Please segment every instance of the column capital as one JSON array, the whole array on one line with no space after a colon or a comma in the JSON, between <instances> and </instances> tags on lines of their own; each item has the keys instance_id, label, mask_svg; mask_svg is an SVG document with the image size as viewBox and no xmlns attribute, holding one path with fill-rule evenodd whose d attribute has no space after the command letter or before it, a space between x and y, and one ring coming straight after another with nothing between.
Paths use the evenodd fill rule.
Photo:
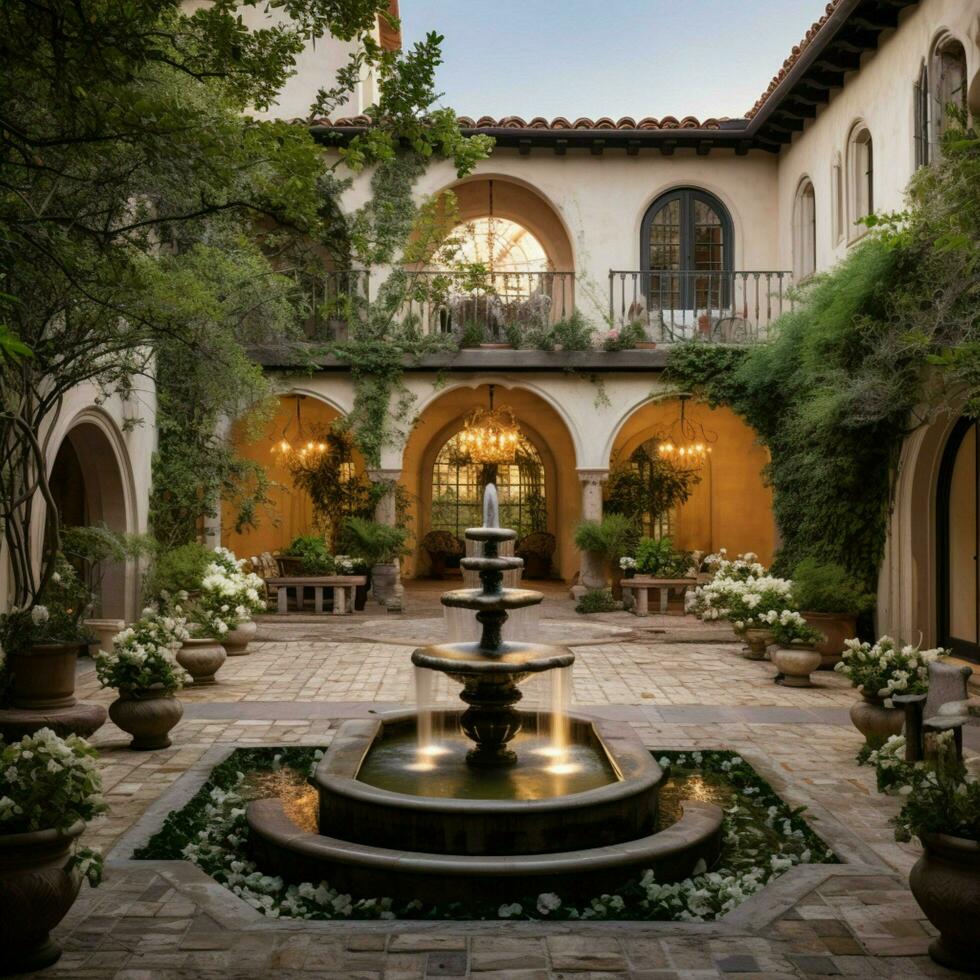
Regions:
<instances>
[{"instance_id":1,"label":"column capital","mask_svg":"<svg viewBox=\"0 0 980 980\"><path fill-rule=\"evenodd\" d=\"M600 484L608 478L610 472L608 468L577 468L577 473L580 480L583 484Z\"/></svg>"},{"instance_id":2,"label":"column capital","mask_svg":"<svg viewBox=\"0 0 980 980\"><path fill-rule=\"evenodd\" d=\"M368 468L366 471L368 478L373 482L397 482L401 477L402 473L401 469L383 468Z\"/></svg>"}]
</instances>

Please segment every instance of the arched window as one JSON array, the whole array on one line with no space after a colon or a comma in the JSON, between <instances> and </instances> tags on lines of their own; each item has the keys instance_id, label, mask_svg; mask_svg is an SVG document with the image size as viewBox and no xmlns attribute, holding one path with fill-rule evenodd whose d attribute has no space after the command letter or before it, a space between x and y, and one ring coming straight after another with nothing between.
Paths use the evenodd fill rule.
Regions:
<instances>
[{"instance_id":1,"label":"arched window","mask_svg":"<svg viewBox=\"0 0 980 980\"><path fill-rule=\"evenodd\" d=\"M853 240L865 232L863 226L856 224L860 219L872 213L874 209L874 160L872 136L866 125L858 122L853 128L848 143L848 193L849 239Z\"/></svg>"},{"instance_id":2,"label":"arched window","mask_svg":"<svg viewBox=\"0 0 980 980\"><path fill-rule=\"evenodd\" d=\"M953 112L965 112L967 107L967 67L964 46L956 39L948 36L940 39L934 47L932 65L931 136L937 149L946 130L951 124Z\"/></svg>"},{"instance_id":3,"label":"arched window","mask_svg":"<svg viewBox=\"0 0 980 980\"><path fill-rule=\"evenodd\" d=\"M716 197L702 190L686 188L672 191L655 200L644 217L641 230L641 268L647 294L652 304L660 308L697 309L723 305L729 288L728 275L732 270L733 236L731 219L726 209Z\"/></svg>"},{"instance_id":4,"label":"arched window","mask_svg":"<svg viewBox=\"0 0 980 980\"><path fill-rule=\"evenodd\" d=\"M930 113L929 74L927 65L923 62L921 66L919 76L914 87L914 129L915 151L915 165L917 169L929 163L931 155L930 150Z\"/></svg>"},{"instance_id":5,"label":"arched window","mask_svg":"<svg viewBox=\"0 0 980 980\"><path fill-rule=\"evenodd\" d=\"M815 196L812 182L805 178L799 185L794 206L793 225L794 280L800 282L814 274L816 267L816 229Z\"/></svg>"},{"instance_id":6,"label":"arched window","mask_svg":"<svg viewBox=\"0 0 980 980\"><path fill-rule=\"evenodd\" d=\"M519 538L533 531L547 531L546 493L544 468L539 451L525 436L520 438L513 463L488 466L471 463L460 444L460 433L455 433L439 451L433 466L432 483L431 530L448 530L461 539L466 528L482 525L482 499L484 489L489 482L496 482L499 500L500 526L516 529Z\"/></svg>"},{"instance_id":7,"label":"arched window","mask_svg":"<svg viewBox=\"0 0 980 980\"><path fill-rule=\"evenodd\" d=\"M833 164L831 178L833 241L835 245L840 243L844 236L845 220L845 199L843 173L843 168L840 154L836 153Z\"/></svg>"}]
</instances>

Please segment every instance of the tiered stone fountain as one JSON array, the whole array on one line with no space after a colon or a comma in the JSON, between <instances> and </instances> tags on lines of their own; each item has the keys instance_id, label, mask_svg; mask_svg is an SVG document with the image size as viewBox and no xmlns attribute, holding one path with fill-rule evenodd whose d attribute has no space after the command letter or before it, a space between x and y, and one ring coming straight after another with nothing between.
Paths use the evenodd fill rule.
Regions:
<instances>
[{"instance_id":1,"label":"tiered stone fountain","mask_svg":"<svg viewBox=\"0 0 980 980\"><path fill-rule=\"evenodd\" d=\"M279 799L256 800L248 808L252 850L260 867L294 882L322 880L359 896L384 896L433 902L507 899L551 890L566 896L587 896L608 890L650 867L663 882L687 877L701 859L710 867L720 850L722 811L712 803L685 801L679 821L657 830L658 791L664 773L628 725L568 715L558 702L546 711L519 710L522 681L547 670L560 679L574 661L574 654L565 647L502 641L500 631L510 611L542 602L541 593L502 587L503 574L520 566L520 559L498 555L500 543L514 539L515 532L497 527L496 490L488 486L482 527L466 531L467 539L483 543L483 556L464 558L464 568L478 571L482 588L447 592L443 604L475 610L483 633L477 642L440 644L416 649L411 659L424 679L439 672L461 684L465 710L430 708L343 724L312 778L319 794L319 834L304 831L288 818Z\"/></svg>"}]
</instances>

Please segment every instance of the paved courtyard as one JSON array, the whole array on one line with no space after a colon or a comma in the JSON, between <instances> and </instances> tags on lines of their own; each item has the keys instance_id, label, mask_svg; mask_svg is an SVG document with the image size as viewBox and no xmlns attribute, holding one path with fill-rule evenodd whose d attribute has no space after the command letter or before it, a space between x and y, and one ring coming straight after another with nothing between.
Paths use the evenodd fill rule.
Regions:
<instances>
[{"instance_id":1,"label":"paved courtyard","mask_svg":"<svg viewBox=\"0 0 980 980\"><path fill-rule=\"evenodd\" d=\"M728 627L710 627L679 616L636 618L623 614L578 618L556 589L543 607L542 638L574 645L574 707L585 713L629 721L651 749L730 748L744 755L790 804L807 806L809 821L846 862L838 866L798 867L718 923L313 923L265 919L185 862L129 862L134 835L161 819L172 803L159 800L188 771L209 769L220 750L238 746L282 744L326 745L342 720L411 703L415 693L410 651L441 628L437 588L410 592L403 616L383 616L376 607L356 616L265 620L248 656L228 659L213 687L184 690L185 713L168 750L142 754L126 749L128 738L110 723L96 734L110 812L86 833L109 854L105 884L95 891L86 886L56 935L66 951L58 965L38 976L138 980L201 977L276 977L385 978L462 977L537 980L560 977L645 980L830 976L885 977L958 976L933 964L925 952L933 932L905 885L918 848L895 843L887 820L897 811L897 801L874 792L873 774L852 761L861 741L846 714L856 696L842 676L821 672L815 689L796 690L774 685L772 664L744 661ZM113 695L98 688L90 661L79 667L78 696L108 704ZM440 686L436 696L448 703L456 691ZM967 742L976 751L975 728ZM530 688L527 700L544 695Z\"/></svg>"}]
</instances>

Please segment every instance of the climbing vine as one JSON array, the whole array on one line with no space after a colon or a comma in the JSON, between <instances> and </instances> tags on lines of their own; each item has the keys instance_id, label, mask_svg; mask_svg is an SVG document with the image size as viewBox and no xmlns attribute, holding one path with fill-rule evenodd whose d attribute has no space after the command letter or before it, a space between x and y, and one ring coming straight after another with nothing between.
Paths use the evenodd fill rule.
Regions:
<instances>
[{"instance_id":1,"label":"climbing vine","mask_svg":"<svg viewBox=\"0 0 980 980\"><path fill-rule=\"evenodd\" d=\"M780 318L773 341L749 349L690 343L672 351L667 376L678 386L697 392L713 405L728 405L752 426L771 455L766 474L774 492L774 512L783 539L775 566L786 573L806 557L839 563L874 589L885 546L892 490L903 442L916 427L945 412L963 411L975 416L980 409L980 146L975 130L958 129L947 133L940 162L920 171L910 186L906 213L869 218L870 233L840 264L805 287L796 310Z\"/></svg>"}]
</instances>

